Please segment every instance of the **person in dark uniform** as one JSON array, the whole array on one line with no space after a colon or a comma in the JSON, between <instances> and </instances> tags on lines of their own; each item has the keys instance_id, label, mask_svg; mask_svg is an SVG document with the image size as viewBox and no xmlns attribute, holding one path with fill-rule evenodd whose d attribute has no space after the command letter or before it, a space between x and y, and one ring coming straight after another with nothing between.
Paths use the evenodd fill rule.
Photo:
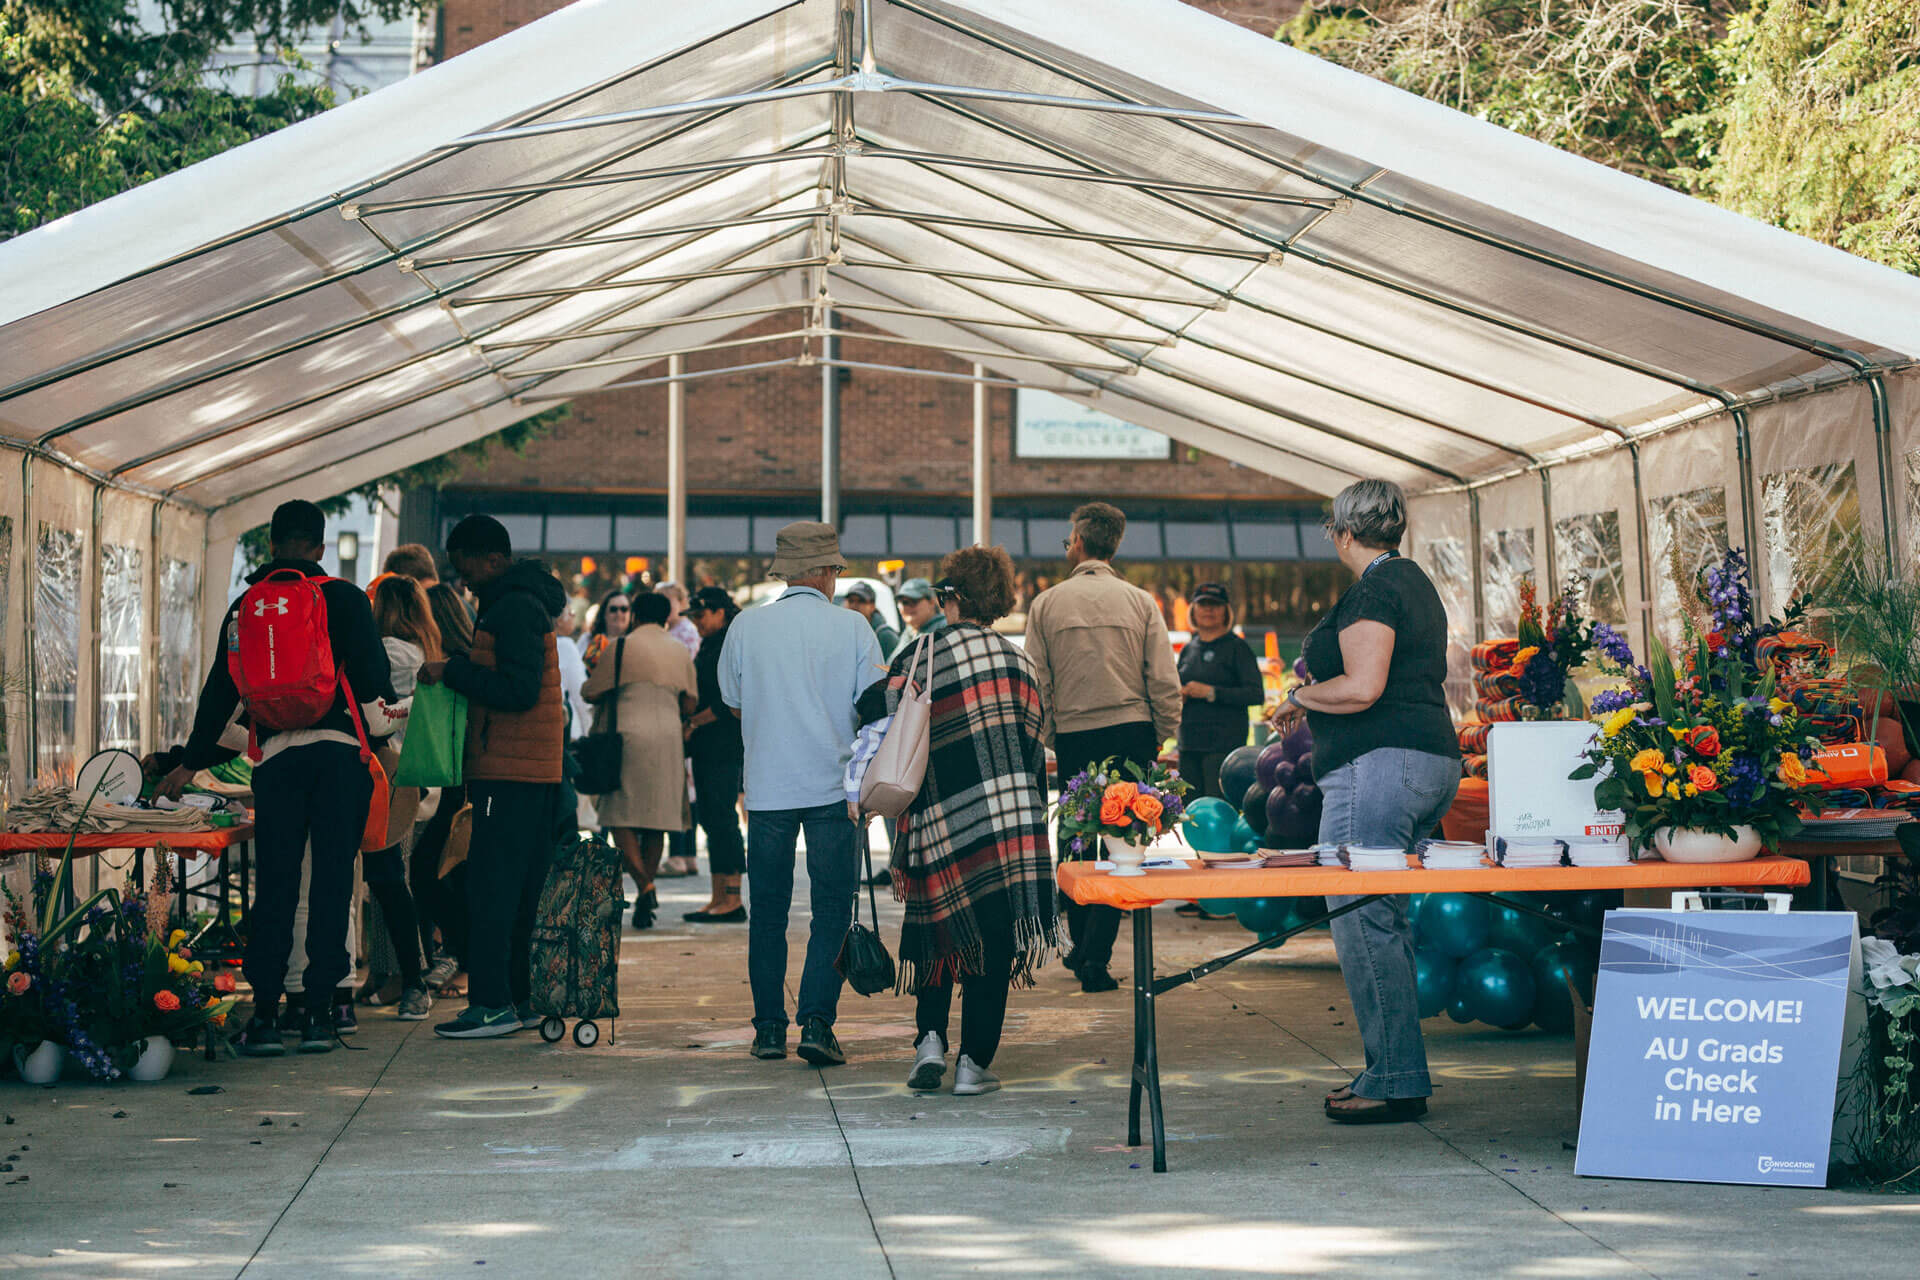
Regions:
<instances>
[{"instance_id":1,"label":"person in dark uniform","mask_svg":"<svg viewBox=\"0 0 1920 1280\"><path fill-rule=\"evenodd\" d=\"M1227 754L1247 743L1251 727L1246 708L1264 703L1264 687L1258 661L1246 640L1232 631L1232 610L1226 586L1216 582L1200 583L1189 597L1194 634L1180 653L1178 667L1184 701L1178 739L1179 772L1195 789L1196 796L1221 797L1238 808L1242 796L1222 796L1218 776Z\"/></svg>"}]
</instances>

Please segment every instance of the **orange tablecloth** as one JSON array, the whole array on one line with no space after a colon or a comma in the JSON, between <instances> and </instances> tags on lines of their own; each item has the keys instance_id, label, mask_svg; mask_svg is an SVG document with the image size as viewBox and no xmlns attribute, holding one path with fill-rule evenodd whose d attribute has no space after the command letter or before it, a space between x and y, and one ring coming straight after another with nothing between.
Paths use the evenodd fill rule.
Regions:
<instances>
[{"instance_id":1,"label":"orange tablecloth","mask_svg":"<svg viewBox=\"0 0 1920 1280\"><path fill-rule=\"evenodd\" d=\"M63 851L71 838L76 852L94 853L118 850L151 849L163 844L173 851L187 857L223 854L230 846L252 840L254 826L249 823L197 832L139 832L127 831L70 836L62 833L0 833L0 856L31 851Z\"/></svg>"},{"instance_id":2,"label":"orange tablecloth","mask_svg":"<svg viewBox=\"0 0 1920 1280\"><path fill-rule=\"evenodd\" d=\"M1489 893L1719 887L1785 889L1808 885L1811 875L1805 861L1772 855L1738 863L1688 864L1648 861L1621 867L1354 872L1343 868L1282 868L1251 870L1150 870L1140 877L1116 877L1085 862L1062 862L1057 873L1060 886L1076 903L1109 905L1125 910L1153 906L1166 901L1207 898L1286 897L1338 894Z\"/></svg>"}]
</instances>

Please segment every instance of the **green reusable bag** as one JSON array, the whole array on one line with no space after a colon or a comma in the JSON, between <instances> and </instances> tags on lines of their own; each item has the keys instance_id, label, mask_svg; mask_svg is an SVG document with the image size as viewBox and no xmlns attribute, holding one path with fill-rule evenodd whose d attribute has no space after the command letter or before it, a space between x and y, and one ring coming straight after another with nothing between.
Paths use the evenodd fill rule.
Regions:
<instances>
[{"instance_id":1,"label":"green reusable bag","mask_svg":"<svg viewBox=\"0 0 1920 1280\"><path fill-rule=\"evenodd\" d=\"M420 684L415 689L400 758L392 782L392 786L429 788L458 786L463 784L463 758L467 733L468 699L443 684Z\"/></svg>"}]
</instances>

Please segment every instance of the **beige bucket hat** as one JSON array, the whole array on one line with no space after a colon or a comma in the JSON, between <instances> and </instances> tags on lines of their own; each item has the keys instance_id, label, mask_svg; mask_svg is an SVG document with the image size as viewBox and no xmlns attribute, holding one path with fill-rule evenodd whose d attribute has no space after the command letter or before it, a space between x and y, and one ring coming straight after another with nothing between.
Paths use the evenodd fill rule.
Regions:
<instances>
[{"instance_id":1,"label":"beige bucket hat","mask_svg":"<svg viewBox=\"0 0 1920 1280\"><path fill-rule=\"evenodd\" d=\"M787 579L804 576L811 572L826 568L842 571L847 567L841 555L837 531L832 525L818 522L801 521L791 523L780 529L776 537L776 555L769 572L772 577Z\"/></svg>"}]
</instances>

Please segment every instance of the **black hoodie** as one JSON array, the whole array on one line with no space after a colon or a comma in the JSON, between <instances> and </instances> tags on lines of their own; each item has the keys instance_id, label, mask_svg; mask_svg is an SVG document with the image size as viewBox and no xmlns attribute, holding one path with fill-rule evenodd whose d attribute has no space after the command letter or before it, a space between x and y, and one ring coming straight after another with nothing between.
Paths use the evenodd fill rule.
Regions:
<instances>
[{"instance_id":1,"label":"black hoodie","mask_svg":"<svg viewBox=\"0 0 1920 1280\"><path fill-rule=\"evenodd\" d=\"M502 711L524 713L538 704L554 619L566 603L565 590L558 578L538 559L522 559L513 563L502 575L475 591L479 606L475 627L493 635L494 666L483 667L464 654L448 658L443 679L446 685L480 705Z\"/></svg>"},{"instance_id":2,"label":"black hoodie","mask_svg":"<svg viewBox=\"0 0 1920 1280\"><path fill-rule=\"evenodd\" d=\"M336 667L343 671L358 701L368 704L379 698L395 701L388 658L364 590L342 579L328 579L321 588L327 605L329 638ZM232 757L218 742L241 702L226 662L240 601L233 602L223 623L218 648L199 698L194 725L182 761L196 770ZM353 739L356 733L344 693L337 693L332 707L310 731L331 731ZM250 587L275 570L293 569L309 577L326 577L324 569L317 562L277 557L253 572L246 580ZM264 727L257 732L262 747L277 734Z\"/></svg>"}]
</instances>

